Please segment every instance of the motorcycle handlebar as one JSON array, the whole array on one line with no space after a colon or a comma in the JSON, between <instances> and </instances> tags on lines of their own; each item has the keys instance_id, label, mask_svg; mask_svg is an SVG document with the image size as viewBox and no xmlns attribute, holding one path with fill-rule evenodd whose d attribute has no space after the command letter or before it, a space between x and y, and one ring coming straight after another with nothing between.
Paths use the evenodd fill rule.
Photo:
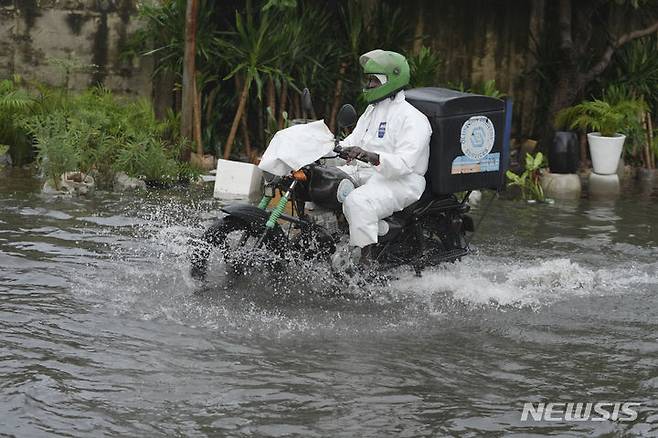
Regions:
<instances>
[{"instance_id":1,"label":"motorcycle handlebar","mask_svg":"<svg viewBox=\"0 0 658 438\"><path fill-rule=\"evenodd\" d=\"M343 152L343 150L342 146L338 145L336 145L333 151L338 154L339 157L343 159L348 160L349 157ZM367 160L364 160L357 158L354 159L367 163Z\"/></svg>"},{"instance_id":2,"label":"motorcycle handlebar","mask_svg":"<svg viewBox=\"0 0 658 438\"><path fill-rule=\"evenodd\" d=\"M357 160L367 164L373 164L366 158L360 158L358 157L350 159L343 150L343 146L338 145L334 148L334 152L338 154L338 156L344 160L347 160L348 164L351 161Z\"/></svg>"}]
</instances>

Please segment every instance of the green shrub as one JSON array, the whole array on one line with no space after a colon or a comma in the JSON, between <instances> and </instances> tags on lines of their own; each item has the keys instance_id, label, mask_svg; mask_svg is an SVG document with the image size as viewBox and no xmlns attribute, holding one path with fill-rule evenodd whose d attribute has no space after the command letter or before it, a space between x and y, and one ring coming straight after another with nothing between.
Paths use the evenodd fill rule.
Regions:
<instances>
[{"instance_id":1,"label":"green shrub","mask_svg":"<svg viewBox=\"0 0 658 438\"><path fill-rule=\"evenodd\" d=\"M27 162L31 159L31 151L32 149L31 140L22 122L32 111L35 105L35 101L25 89L21 88L22 80L19 76L15 76L10 80L4 80L0 81L0 144L5 144L10 146L9 151L12 157L14 164L21 165Z\"/></svg>"},{"instance_id":2,"label":"green shrub","mask_svg":"<svg viewBox=\"0 0 658 438\"><path fill-rule=\"evenodd\" d=\"M498 89L495 80L491 79L485 81L477 87L476 87L470 91L476 93L483 95L500 99L505 98L505 94Z\"/></svg>"},{"instance_id":3,"label":"green shrub","mask_svg":"<svg viewBox=\"0 0 658 438\"><path fill-rule=\"evenodd\" d=\"M408 58L411 76L410 88L422 87L430 87L436 85L441 61L440 57L429 48L424 46L422 46L418 53Z\"/></svg>"},{"instance_id":4,"label":"green shrub","mask_svg":"<svg viewBox=\"0 0 658 438\"><path fill-rule=\"evenodd\" d=\"M185 183L190 183L198 180L202 173L200 169L192 165L188 162L178 162L178 177L180 182Z\"/></svg>"},{"instance_id":5,"label":"green shrub","mask_svg":"<svg viewBox=\"0 0 658 438\"><path fill-rule=\"evenodd\" d=\"M59 189L60 178L63 173L77 170L79 165L79 153L74 136L70 134L67 124L66 116L60 112L54 112L48 115L41 115L30 118L24 125L35 141L37 148L37 162L45 177L50 180L55 188Z\"/></svg>"},{"instance_id":6,"label":"green shrub","mask_svg":"<svg viewBox=\"0 0 658 438\"><path fill-rule=\"evenodd\" d=\"M133 177L138 177L153 185L162 184L171 184L178 180L179 172L179 167L176 160L167 155L164 147L159 141L153 138L142 138L144 139L132 141L123 148L119 153L114 167L116 171L122 171Z\"/></svg>"},{"instance_id":7,"label":"green shrub","mask_svg":"<svg viewBox=\"0 0 658 438\"><path fill-rule=\"evenodd\" d=\"M518 186L521 190L523 199L531 199L542 202L546 199L540 183L541 169L547 166L542 152L538 152L534 157L527 152L525 159L525 171L520 176L508 170L506 174L509 181L508 186Z\"/></svg>"},{"instance_id":8,"label":"green shrub","mask_svg":"<svg viewBox=\"0 0 658 438\"><path fill-rule=\"evenodd\" d=\"M132 176L142 178L153 185L166 185L179 180L180 167L177 161L187 146L181 139L174 117L170 117L164 122L157 121L149 100L127 101L116 97L105 88L95 88L73 95L41 86L35 112L23 124L33 136L38 152L38 163L43 172L57 184L57 180L63 171L78 170L84 173L94 172L100 186L110 186L116 172L123 171Z\"/></svg>"},{"instance_id":9,"label":"green shrub","mask_svg":"<svg viewBox=\"0 0 658 438\"><path fill-rule=\"evenodd\" d=\"M646 141L645 130L640 121L626 124L624 131L626 138L624 145L624 159L627 164L641 165L641 160L638 156L637 151L642 149ZM623 83L610 83L603 92L603 100L614 106L615 105L622 102L635 100L633 93L629 86Z\"/></svg>"}]
</instances>

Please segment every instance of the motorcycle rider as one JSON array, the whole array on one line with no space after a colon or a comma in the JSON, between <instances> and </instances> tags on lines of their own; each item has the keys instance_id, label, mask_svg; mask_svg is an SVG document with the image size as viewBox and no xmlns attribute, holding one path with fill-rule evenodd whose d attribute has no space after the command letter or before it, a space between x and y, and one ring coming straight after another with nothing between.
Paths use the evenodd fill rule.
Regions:
<instances>
[{"instance_id":1,"label":"motorcycle rider","mask_svg":"<svg viewBox=\"0 0 658 438\"><path fill-rule=\"evenodd\" d=\"M361 256L361 248L377 243L379 235L384 235L388 229L387 224L381 220L419 200L424 191L426 182L424 176L429 162L429 143L432 132L428 118L405 100L403 88L408 85L410 77L409 66L405 57L395 52L376 49L362 55L359 60L366 77L366 84L362 94L369 105L359 119L352 133L341 142L343 149L342 155L347 161L347 165L340 167L353 178L357 186L347 197L343 204L343 212L349 224L349 251L352 263L357 262ZM346 265L338 253L333 261L335 267Z\"/></svg>"}]
</instances>

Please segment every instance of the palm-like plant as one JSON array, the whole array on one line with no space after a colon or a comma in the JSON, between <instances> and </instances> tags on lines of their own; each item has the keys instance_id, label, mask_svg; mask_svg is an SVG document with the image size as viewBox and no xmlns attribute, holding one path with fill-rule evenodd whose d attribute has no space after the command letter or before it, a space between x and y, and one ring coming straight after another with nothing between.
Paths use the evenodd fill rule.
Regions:
<instances>
[{"instance_id":1,"label":"palm-like plant","mask_svg":"<svg viewBox=\"0 0 658 438\"><path fill-rule=\"evenodd\" d=\"M484 81L476 90L470 90L473 92L477 92L483 95L500 99L505 97L505 94L500 91L497 87L494 79Z\"/></svg>"},{"instance_id":2,"label":"palm-like plant","mask_svg":"<svg viewBox=\"0 0 658 438\"><path fill-rule=\"evenodd\" d=\"M364 105L363 101L359 102L362 78L358 61L361 54L376 48L402 52L411 37L411 28L400 6L382 2L371 3L350 1L345 8L340 8L341 31L347 37L342 42L340 49L342 56L338 57L339 63L335 89L330 118L330 127L334 128L336 115L344 94L348 94L348 99Z\"/></svg>"},{"instance_id":3,"label":"palm-like plant","mask_svg":"<svg viewBox=\"0 0 658 438\"><path fill-rule=\"evenodd\" d=\"M296 84L312 88L316 96L324 96L331 87L332 83L327 66L333 64L335 52L335 42L325 37L329 28L330 16L325 10L318 7L312 2L304 5L300 12L293 10L287 11L282 20L284 24L279 29L288 48L287 55L281 58L279 68L295 79L291 84L283 80L280 84L279 127L283 126L282 112L286 110L286 94L290 87L298 96L300 92Z\"/></svg>"},{"instance_id":4,"label":"palm-like plant","mask_svg":"<svg viewBox=\"0 0 658 438\"><path fill-rule=\"evenodd\" d=\"M281 41L275 37L279 34L273 31L276 25L269 12L263 12L257 17L251 10L249 4L244 16L236 11L235 26L233 31L225 34L225 38L215 38L220 53L230 64L236 66L223 78L227 80L237 75L242 78L242 88L239 95L238 104L224 150L224 158L229 159L240 121L244 114L250 89L254 83L257 88L257 97L261 97L263 86L263 79L269 77L280 77L290 82L291 78L276 67L279 59L287 54L287 48L281 45Z\"/></svg>"},{"instance_id":5,"label":"palm-like plant","mask_svg":"<svg viewBox=\"0 0 658 438\"><path fill-rule=\"evenodd\" d=\"M634 98L641 98L648 104L643 115L641 125L632 134L633 151L636 151L638 142L642 144L641 160L646 168L655 168L656 155L652 148L653 138L653 126L651 112L655 115L658 111L658 37L654 35L631 42L615 56L615 68L612 74L612 81L616 88L623 89Z\"/></svg>"},{"instance_id":6,"label":"palm-like plant","mask_svg":"<svg viewBox=\"0 0 658 438\"><path fill-rule=\"evenodd\" d=\"M164 0L156 3L143 2L140 6L140 17L142 24L132 37L129 53L139 53L145 56L154 56L155 65L153 76L162 76L181 81L184 57L186 0ZM218 94L220 84L218 72L227 72L223 57L217 55L216 45L218 32L216 11L211 1L199 0L199 11L196 22L195 50L196 54L196 96L194 104L194 119L193 124L195 140L199 140L198 148L202 147L201 135L203 118L201 109L206 106L205 114L211 114L215 99L209 97ZM204 101L204 90L208 98Z\"/></svg>"},{"instance_id":7,"label":"palm-like plant","mask_svg":"<svg viewBox=\"0 0 658 438\"><path fill-rule=\"evenodd\" d=\"M17 80L4 80L0 81L0 110L3 113L13 112L11 113L26 111L34 102L34 100L24 88L17 87L15 83L21 80L17 78Z\"/></svg>"},{"instance_id":8,"label":"palm-like plant","mask_svg":"<svg viewBox=\"0 0 658 438\"><path fill-rule=\"evenodd\" d=\"M619 133L627 132L628 129L638 124L639 116L646 107L645 103L640 100L626 100L617 102L612 104L606 101L595 99L564 109L557 114L556 121L557 126L567 127L571 129L580 129L584 131L599 131L603 137L612 137Z\"/></svg>"},{"instance_id":9,"label":"palm-like plant","mask_svg":"<svg viewBox=\"0 0 658 438\"><path fill-rule=\"evenodd\" d=\"M428 47L422 46L416 55L409 57L409 61L411 77L411 87L425 87L435 85L441 63L441 58Z\"/></svg>"},{"instance_id":10,"label":"palm-like plant","mask_svg":"<svg viewBox=\"0 0 658 438\"><path fill-rule=\"evenodd\" d=\"M635 98L643 97L645 101L655 107L658 103L658 37L654 36L644 38L634 41L618 53L615 58L615 68L613 74L613 82L622 85L627 88Z\"/></svg>"},{"instance_id":11,"label":"palm-like plant","mask_svg":"<svg viewBox=\"0 0 658 438\"><path fill-rule=\"evenodd\" d=\"M9 145L14 161L20 163L25 157L20 156L22 152L24 154L31 149L30 141L25 130L18 121L29 114L33 109L35 105L35 100L25 89L20 86L21 81L21 77L15 77L11 80L4 80L0 81L0 144Z\"/></svg>"},{"instance_id":12,"label":"palm-like plant","mask_svg":"<svg viewBox=\"0 0 658 438\"><path fill-rule=\"evenodd\" d=\"M184 40L186 0L165 0L157 3L141 2L139 11L142 26L133 34L130 47L132 51L139 52L145 56L154 56L156 61L154 76L169 71L181 77L185 41ZM197 19L196 55L200 62L200 65L215 66L214 47L217 30L211 2L204 0L200 0L199 9L200 13Z\"/></svg>"},{"instance_id":13,"label":"palm-like plant","mask_svg":"<svg viewBox=\"0 0 658 438\"><path fill-rule=\"evenodd\" d=\"M625 127L626 140L624 144L624 151L626 162L636 164L644 160L644 151L641 150L650 147L645 145L646 139L645 134L640 122ZM612 83L604 90L602 100L608 102L612 105L622 102L631 100L635 100L634 94L628 86L622 83ZM642 152L640 157L638 157L638 151Z\"/></svg>"}]
</instances>

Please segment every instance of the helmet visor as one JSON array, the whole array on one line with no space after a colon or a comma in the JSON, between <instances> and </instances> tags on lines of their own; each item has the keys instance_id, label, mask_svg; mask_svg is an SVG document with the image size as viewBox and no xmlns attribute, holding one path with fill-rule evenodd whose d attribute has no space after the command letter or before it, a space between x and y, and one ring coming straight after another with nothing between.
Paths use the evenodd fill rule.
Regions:
<instances>
[{"instance_id":1,"label":"helmet visor","mask_svg":"<svg viewBox=\"0 0 658 438\"><path fill-rule=\"evenodd\" d=\"M387 81L387 76L382 74L366 74L364 81L364 89L373 89L385 84Z\"/></svg>"}]
</instances>

